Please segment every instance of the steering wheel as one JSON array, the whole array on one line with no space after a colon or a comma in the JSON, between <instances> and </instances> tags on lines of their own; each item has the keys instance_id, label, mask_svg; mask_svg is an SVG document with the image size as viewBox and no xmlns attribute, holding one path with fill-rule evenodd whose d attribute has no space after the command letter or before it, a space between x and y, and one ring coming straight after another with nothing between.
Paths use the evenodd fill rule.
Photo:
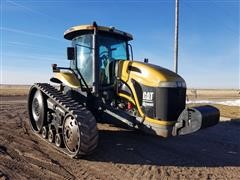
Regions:
<instances>
[{"instance_id":1,"label":"steering wheel","mask_svg":"<svg viewBox=\"0 0 240 180\"><path fill-rule=\"evenodd\" d=\"M107 50L103 51L100 53L100 57L101 56L105 54L108 54L110 52Z\"/></svg>"}]
</instances>

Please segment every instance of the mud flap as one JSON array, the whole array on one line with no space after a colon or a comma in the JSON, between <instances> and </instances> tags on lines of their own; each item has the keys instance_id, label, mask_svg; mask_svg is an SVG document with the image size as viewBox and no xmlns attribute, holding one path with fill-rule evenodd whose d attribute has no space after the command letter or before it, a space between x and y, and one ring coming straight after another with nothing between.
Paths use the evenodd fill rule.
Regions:
<instances>
[{"instance_id":1,"label":"mud flap","mask_svg":"<svg viewBox=\"0 0 240 180\"><path fill-rule=\"evenodd\" d=\"M201 129L209 127L215 125L219 122L220 117L220 113L218 109L212 106L208 105L204 106L203 106L188 108L184 109L183 111L180 115L173 129L172 134L174 136L179 135L183 135L195 132Z\"/></svg>"}]
</instances>

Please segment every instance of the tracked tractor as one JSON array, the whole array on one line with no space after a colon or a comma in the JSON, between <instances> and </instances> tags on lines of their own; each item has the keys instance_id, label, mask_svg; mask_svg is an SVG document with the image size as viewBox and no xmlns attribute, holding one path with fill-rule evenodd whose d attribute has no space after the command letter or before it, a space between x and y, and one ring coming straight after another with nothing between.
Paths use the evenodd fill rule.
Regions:
<instances>
[{"instance_id":1,"label":"tracked tractor","mask_svg":"<svg viewBox=\"0 0 240 180\"><path fill-rule=\"evenodd\" d=\"M125 123L129 126L141 130L146 133L153 134L158 136L165 137L189 134L210 126L217 124L219 120L219 111L215 107L209 106L203 106L190 108L185 107L186 97L186 84L183 78L177 74L164 68L150 63L146 60L142 62L133 60L133 54L132 47L129 42L133 39L131 34L118 30L113 27L107 27L99 26L94 22L93 24L76 26L69 29L64 33L64 38L71 41L71 47L67 47L67 55L70 63L69 67L58 67L55 63L52 66L54 77L50 78L51 84L45 83L37 83L32 86L29 93L28 102L28 109L31 128L35 134L61 151L72 157L80 157L89 154L95 150L97 146L99 137L96 123L106 116L111 117Z\"/></svg>"}]
</instances>

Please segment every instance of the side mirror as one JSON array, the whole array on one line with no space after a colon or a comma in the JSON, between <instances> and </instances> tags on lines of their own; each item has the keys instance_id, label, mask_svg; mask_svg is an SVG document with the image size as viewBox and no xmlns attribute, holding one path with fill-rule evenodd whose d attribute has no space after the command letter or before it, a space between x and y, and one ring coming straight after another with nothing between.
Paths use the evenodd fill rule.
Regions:
<instances>
[{"instance_id":1,"label":"side mirror","mask_svg":"<svg viewBox=\"0 0 240 180\"><path fill-rule=\"evenodd\" d=\"M60 72L59 67L58 69L57 64L52 64L52 68L53 72Z\"/></svg>"},{"instance_id":2,"label":"side mirror","mask_svg":"<svg viewBox=\"0 0 240 180\"><path fill-rule=\"evenodd\" d=\"M144 63L148 63L149 62L148 58L144 58Z\"/></svg>"},{"instance_id":3,"label":"side mirror","mask_svg":"<svg viewBox=\"0 0 240 180\"><path fill-rule=\"evenodd\" d=\"M68 47L67 50L67 56L68 60L74 60L75 58L75 48L73 47Z\"/></svg>"}]
</instances>

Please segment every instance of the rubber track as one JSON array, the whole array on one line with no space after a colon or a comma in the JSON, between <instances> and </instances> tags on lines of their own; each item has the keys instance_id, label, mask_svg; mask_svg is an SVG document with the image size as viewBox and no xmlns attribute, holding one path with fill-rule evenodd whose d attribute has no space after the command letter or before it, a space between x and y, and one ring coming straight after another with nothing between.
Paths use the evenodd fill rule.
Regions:
<instances>
[{"instance_id":1,"label":"rubber track","mask_svg":"<svg viewBox=\"0 0 240 180\"><path fill-rule=\"evenodd\" d=\"M35 134L43 140L47 142L56 149L74 158L78 158L85 155L90 154L97 147L98 139L98 134L96 122L95 118L90 111L76 101L55 88L49 84L45 83L37 83L32 86L34 87L41 91L44 95L51 99L67 113L64 114L72 115L76 120L77 121L80 128L80 146L77 153L72 154L65 148L60 148L56 147L54 143L49 143L47 140L42 138L40 134L34 133Z\"/></svg>"}]
</instances>

